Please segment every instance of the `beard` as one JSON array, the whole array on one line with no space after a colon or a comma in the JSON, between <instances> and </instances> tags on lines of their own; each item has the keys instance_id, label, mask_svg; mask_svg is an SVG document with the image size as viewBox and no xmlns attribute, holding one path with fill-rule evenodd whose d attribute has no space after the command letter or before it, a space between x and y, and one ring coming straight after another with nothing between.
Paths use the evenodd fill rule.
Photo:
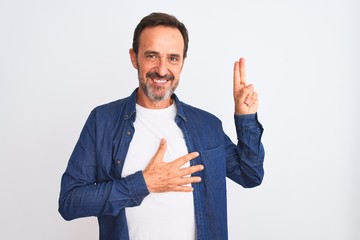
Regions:
<instances>
[{"instance_id":1,"label":"beard","mask_svg":"<svg viewBox=\"0 0 360 240\"><path fill-rule=\"evenodd\" d=\"M140 71L138 71L139 84L144 93L152 100L157 102L162 101L171 97L177 87L179 81L175 82L174 81L174 76L170 74L165 74L167 75L162 76L155 72L148 72L146 75L146 79L140 77ZM149 79L164 79L168 81L172 81L169 87L161 86L152 86Z\"/></svg>"}]
</instances>

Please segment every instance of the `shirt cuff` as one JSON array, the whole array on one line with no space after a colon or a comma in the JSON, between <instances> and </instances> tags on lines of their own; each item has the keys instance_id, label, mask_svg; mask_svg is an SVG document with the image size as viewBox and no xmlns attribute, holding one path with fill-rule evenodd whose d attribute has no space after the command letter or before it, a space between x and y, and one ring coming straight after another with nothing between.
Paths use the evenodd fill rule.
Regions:
<instances>
[{"instance_id":1,"label":"shirt cuff","mask_svg":"<svg viewBox=\"0 0 360 240\"><path fill-rule=\"evenodd\" d=\"M130 175L125 178L129 185L129 188L131 196L138 205L142 202L145 197L149 194L142 171L139 171L135 173L131 175Z\"/></svg>"},{"instance_id":2,"label":"shirt cuff","mask_svg":"<svg viewBox=\"0 0 360 240\"><path fill-rule=\"evenodd\" d=\"M255 114L254 114L234 115L234 118L237 131L238 130L244 130L254 128L261 128L262 130L262 126L261 124L258 120L258 116L256 112Z\"/></svg>"}]
</instances>

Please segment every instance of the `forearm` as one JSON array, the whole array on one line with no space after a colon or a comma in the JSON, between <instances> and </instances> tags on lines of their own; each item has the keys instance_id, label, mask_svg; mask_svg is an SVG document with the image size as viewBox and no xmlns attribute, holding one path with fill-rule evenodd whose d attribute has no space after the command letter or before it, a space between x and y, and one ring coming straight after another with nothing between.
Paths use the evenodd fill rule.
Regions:
<instances>
[{"instance_id":1,"label":"forearm","mask_svg":"<svg viewBox=\"0 0 360 240\"><path fill-rule=\"evenodd\" d=\"M114 215L117 215L122 208L140 205L142 201L149 193L146 187L141 171L134 174L130 175L125 178L117 179L108 182L80 185L78 181L66 173L63 176L60 196L59 201L59 211L65 220L71 220L77 218L89 216Z\"/></svg>"},{"instance_id":2,"label":"forearm","mask_svg":"<svg viewBox=\"0 0 360 240\"><path fill-rule=\"evenodd\" d=\"M227 173L228 177L245 187L254 187L261 184L264 173L263 165L264 157L264 148L261 141L263 130L262 125L258 122L256 114L248 114L250 115L235 116L235 121L238 141L236 146L231 146L230 142L228 148Z\"/></svg>"}]
</instances>

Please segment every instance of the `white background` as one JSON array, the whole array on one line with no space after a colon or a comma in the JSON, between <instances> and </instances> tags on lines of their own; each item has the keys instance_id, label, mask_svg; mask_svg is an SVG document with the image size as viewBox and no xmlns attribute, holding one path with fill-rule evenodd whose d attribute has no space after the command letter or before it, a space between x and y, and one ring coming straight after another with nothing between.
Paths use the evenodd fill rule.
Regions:
<instances>
[{"instance_id":1,"label":"white background","mask_svg":"<svg viewBox=\"0 0 360 240\"><path fill-rule=\"evenodd\" d=\"M265 128L263 139L266 151L264 184L254 189L244 189L228 181L229 240L245 239L249 240L272 239L282 240L325 239L329 240L360 239L359 133L360 29L360 2L355 0L249 1L122 1L64 0L60 1L38 0L0 0L0 161L0 239L68 239L99 239L96 218L86 218L67 222L57 213L60 179L87 116L95 106L128 96L137 85L137 74L130 64L128 50L131 46L133 30L142 17L154 11L163 11L173 14L186 24L190 34L190 42L188 56L177 93L182 100L216 114L223 122L226 131L234 141L232 87L232 63L241 56L246 57L248 81L254 84L260 95L259 117Z\"/></svg>"}]
</instances>

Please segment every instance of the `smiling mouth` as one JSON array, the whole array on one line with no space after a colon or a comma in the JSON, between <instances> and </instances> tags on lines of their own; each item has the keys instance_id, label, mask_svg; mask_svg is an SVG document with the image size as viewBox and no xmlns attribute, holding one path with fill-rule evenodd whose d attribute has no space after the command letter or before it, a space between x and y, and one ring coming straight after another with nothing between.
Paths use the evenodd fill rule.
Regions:
<instances>
[{"instance_id":1,"label":"smiling mouth","mask_svg":"<svg viewBox=\"0 0 360 240\"><path fill-rule=\"evenodd\" d=\"M167 82L167 80L165 79L154 79L152 80L156 83L162 84Z\"/></svg>"},{"instance_id":2,"label":"smiling mouth","mask_svg":"<svg viewBox=\"0 0 360 240\"><path fill-rule=\"evenodd\" d=\"M174 76L170 74L166 74L163 76L162 76L155 72L150 72L146 74L146 77L152 79L155 83L162 84L166 83L169 80L174 80Z\"/></svg>"}]
</instances>

